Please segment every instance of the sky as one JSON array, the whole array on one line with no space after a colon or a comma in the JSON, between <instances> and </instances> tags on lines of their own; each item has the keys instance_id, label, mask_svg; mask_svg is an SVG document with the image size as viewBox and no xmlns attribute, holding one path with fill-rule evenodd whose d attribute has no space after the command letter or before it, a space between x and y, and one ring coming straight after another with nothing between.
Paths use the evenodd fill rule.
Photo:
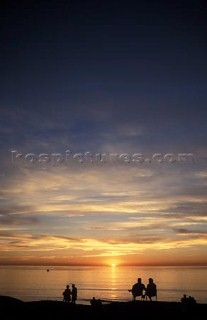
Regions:
<instances>
[{"instance_id":1,"label":"sky","mask_svg":"<svg viewBox=\"0 0 207 320\"><path fill-rule=\"evenodd\" d=\"M18 1L2 0L0 14L0 41L1 45L0 76L0 244L0 264L5 265L166 265L207 265L207 128L206 124L207 114L207 2L202 0L148 1L82 1L78 0L60 1Z\"/></svg>"}]
</instances>

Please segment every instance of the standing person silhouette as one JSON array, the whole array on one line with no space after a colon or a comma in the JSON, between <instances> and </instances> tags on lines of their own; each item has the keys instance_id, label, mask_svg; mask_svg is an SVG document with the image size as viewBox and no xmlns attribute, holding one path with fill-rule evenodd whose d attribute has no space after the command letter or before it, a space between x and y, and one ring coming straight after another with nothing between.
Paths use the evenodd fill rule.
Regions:
<instances>
[{"instance_id":1,"label":"standing person silhouette","mask_svg":"<svg viewBox=\"0 0 207 320\"><path fill-rule=\"evenodd\" d=\"M71 291L69 285L67 285L65 290L63 292L63 301L66 302L70 302L71 300Z\"/></svg>"},{"instance_id":2,"label":"standing person silhouette","mask_svg":"<svg viewBox=\"0 0 207 320\"><path fill-rule=\"evenodd\" d=\"M72 298L72 303L75 304L77 299L77 289L75 285L76 284L72 284L72 292L71 290Z\"/></svg>"},{"instance_id":3,"label":"standing person silhouette","mask_svg":"<svg viewBox=\"0 0 207 320\"><path fill-rule=\"evenodd\" d=\"M149 300L152 301L152 297L156 297L156 301L157 299L157 287L155 283L154 283L152 278L147 279L149 280L149 283L147 284L146 293L146 300L148 296L149 298Z\"/></svg>"},{"instance_id":4,"label":"standing person silhouette","mask_svg":"<svg viewBox=\"0 0 207 320\"><path fill-rule=\"evenodd\" d=\"M133 285L131 290L128 291L131 292L132 292L133 298L135 300L137 296L141 296L141 300L142 299L144 298L144 290L146 290L145 285L142 283L141 278L138 278L137 283L136 283Z\"/></svg>"}]
</instances>

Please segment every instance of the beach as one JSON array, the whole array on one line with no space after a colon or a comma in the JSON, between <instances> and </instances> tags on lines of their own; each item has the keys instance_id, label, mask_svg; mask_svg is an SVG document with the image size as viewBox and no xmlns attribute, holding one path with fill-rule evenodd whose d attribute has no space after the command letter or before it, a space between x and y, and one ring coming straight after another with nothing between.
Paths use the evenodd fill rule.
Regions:
<instances>
[{"instance_id":1,"label":"beach","mask_svg":"<svg viewBox=\"0 0 207 320\"><path fill-rule=\"evenodd\" d=\"M4 315L5 320L13 318L26 319L37 319L41 318L62 320L70 318L74 320L105 319L123 319L136 318L148 320L149 319L187 319L190 317L201 318L207 311L207 304L201 304L197 303L190 305L186 305L181 302L147 301L114 302L108 303L103 303L95 308L90 305L88 305L65 303L61 301L46 300L25 302L15 298L7 296L0 296L0 301L1 311Z\"/></svg>"}]
</instances>

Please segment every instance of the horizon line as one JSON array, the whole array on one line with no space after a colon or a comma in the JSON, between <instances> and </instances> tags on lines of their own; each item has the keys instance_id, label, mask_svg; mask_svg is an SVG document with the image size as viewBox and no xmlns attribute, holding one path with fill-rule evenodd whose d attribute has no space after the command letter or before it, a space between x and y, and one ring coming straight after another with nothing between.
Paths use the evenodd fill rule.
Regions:
<instances>
[{"instance_id":1,"label":"horizon line","mask_svg":"<svg viewBox=\"0 0 207 320\"><path fill-rule=\"evenodd\" d=\"M46 267L110 267L113 265L111 264L47 264L27 263L23 263L25 264L19 263L0 263L0 267L3 266L27 266ZM120 264L118 263L114 266L117 267L207 267L207 265L206 263L192 264L167 264Z\"/></svg>"}]
</instances>

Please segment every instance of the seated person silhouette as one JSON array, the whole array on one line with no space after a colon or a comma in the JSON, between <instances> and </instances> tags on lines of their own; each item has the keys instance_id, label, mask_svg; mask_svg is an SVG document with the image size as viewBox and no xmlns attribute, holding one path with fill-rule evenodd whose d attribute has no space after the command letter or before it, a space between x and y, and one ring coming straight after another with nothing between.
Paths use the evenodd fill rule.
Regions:
<instances>
[{"instance_id":1,"label":"seated person silhouette","mask_svg":"<svg viewBox=\"0 0 207 320\"><path fill-rule=\"evenodd\" d=\"M66 302L70 302L71 300L71 291L68 284L66 287L66 288L63 293L63 301Z\"/></svg>"},{"instance_id":2,"label":"seated person silhouette","mask_svg":"<svg viewBox=\"0 0 207 320\"><path fill-rule=\"evenodd\" d=\"M154 283L152 278L147 279L149 280L149 282L146 289L146 301L148 297L150 301L152 301L152 297L156 297L156 301L157 299L157 287L155 283Z\"/></svg>"},{"instance_id":3,"label":"seated person silhouette","mask_svg":"<svg viewBox=\"0 0 207 320\"><path fill-rule=\"evenodd\" d=\"M194 297L190 296L188 298L190 304L196 304L196 301Z\"/></svg>"},{"instance_id":4,"label":"seated person silhouette","mask_svg":"<svg viewBox=\"0 0 207 320\"><path fill-rule=\"evenodd\" d=\"M181 298L181 302L186 303L188 300L187 296L185 295L187 294L183 294L183 297Z\"/></svg>"},{"instance_id":5,"label":"seated person silhouette","mask_svg":"<svg viewBox=\"0 0 207 320\"><path fill-rule=\"evenodd\" d=\"M135 301L136 297L139 297L140 295L141 299L144 299L145 298L144 291L146 290L145 285L141 282L141 278L138 278L137 283L136 283L133 285L131 290L127 290L130 292L132 292L133 298Z\"/></svg>"},{"instance_id":6,"label":"seated person silhouette","mask_svg":"<svg viewBox=\"0 0 207 320\"><path fill-rule=\"evenodd\" d=\"M94 296L90 301L91 307L93 307L95 309L99 309L102 305L102 303L100 299L96 299Z\"/></svg>"}]
</instances>

